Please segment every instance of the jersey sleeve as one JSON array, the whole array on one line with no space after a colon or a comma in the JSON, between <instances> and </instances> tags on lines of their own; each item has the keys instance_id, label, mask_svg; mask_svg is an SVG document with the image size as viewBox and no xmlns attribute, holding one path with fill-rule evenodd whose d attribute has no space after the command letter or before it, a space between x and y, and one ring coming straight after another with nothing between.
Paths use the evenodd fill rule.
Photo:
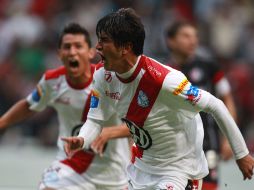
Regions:
<instances>
[{"instance_id":1,"label":"jersey sleeve","mask_svg":"<svg viewBox=\"0 0 254 190\"><path fill-rule=\"evenodd\" d=\"M164 96L163 95L164 101L165 101L170 104L171 107L187 116L188 117L192 117L204 109L209 99L209 97L207 97L207 93L201 89L197 87L192 85L188 80L184 74L179 71L173 70L173 71L169 73L165 79L164 83L162 88Z\"/></svg>"},{"instance_id":2,"label":"jersey sleeve","mask_svg":"<svg viewBox=\"0 0 254 190\"><path fill-rule=\"evenodd\" d=\"M203 111L212 115L216 121L224 135L226 136L229 141L234 153L236 159L244 158L249 152L240 131L232 117L222 101L205 91L193 86L181 72L175 72L169 73L163 85L163 89L167 95L167 101L172 102L172 107L175 108L174 110L185 117L189 118L195 116L199 111Z\"/></svg>"},{"instance_id":3,"label":"jersey sleeve","mask_svg":"<svg viewBox=\"0 0 254 190\"><path fill-rule=\"evenodd\" d=\"M94 75L94 79L92 85L91 100L89 112L87 117L93 119L103 121L107 121L115 112L113 107L110 102L105 96L105 92L104 87L105 87L104 80L101 76L105 76L103 75L102 74L103 70L101 69L97 71L96 71Z\"/></svg>"},{"instance_id":4,"label":"jersey sleeve","mask_svg":"<svg viewBox=\"0 0 254 190\"><path fill-rule=\"evenodd\" d=\"M45 79L45 75L44 75L39 82L34 90L28 95L26 99L30 106L29 108L34 111L40 111L44 110L47 106L49 101L49 88Z\"/></svg>"}]
</instances>

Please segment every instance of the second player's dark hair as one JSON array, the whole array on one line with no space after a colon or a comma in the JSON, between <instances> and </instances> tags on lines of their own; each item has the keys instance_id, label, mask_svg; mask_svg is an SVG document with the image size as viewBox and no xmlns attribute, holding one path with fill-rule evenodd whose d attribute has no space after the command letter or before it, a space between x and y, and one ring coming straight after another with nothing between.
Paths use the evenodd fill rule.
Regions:
<instances>
[{"instance_id":1,"label":"second player's dark hair","mask_svg":"<svg viewBox=\"0 0 254 190\"><path fill-rule=\"evenodd\" d=\"M62 43L63 36L67 34L79 34L84 35L85 40L90 48L91 46L91 41L90 36L87 30L79 24L72 22L74 23L70 23L64 27L64 28L60 34L58 44L58 48L60 48Z\"/></svg>"},{"instance_id":2,"label":"second player's dark hair","mask_svg":"<svg viewBox=\"0 0 254 190\"><path fill-rule=\"evenodd\" d=\"M139 16L137 16L137 15L133 9L129 8L123 8L115 12L109 14L100 19L96 27L96 33L99 38L102 32L103 32L112 39L116 46L120 46L119 47L127 45L129 42L132 46L132 50L135 55L139 55L143 53L143 49L145 37L145 32L144 27Z\"/></svg>"},{"instance_id":3,"label":"second player's dark hair","mask_svg":"<svg viewBox=\"0 0 254 190\"><path fill-rule=\"evenodd\" d=\"M166 29L165 34L167 38L174 38L177 34L181 28L188 26L194 27L196 27L189 22L185 21L176 21L173 23Z\"/></svg>"}]
</instances>

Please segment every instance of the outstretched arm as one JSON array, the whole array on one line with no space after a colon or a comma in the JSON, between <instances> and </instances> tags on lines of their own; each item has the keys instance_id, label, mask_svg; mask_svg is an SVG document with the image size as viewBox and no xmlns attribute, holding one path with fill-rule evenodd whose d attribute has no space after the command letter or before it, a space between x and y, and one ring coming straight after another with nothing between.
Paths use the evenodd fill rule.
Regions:
<instances>
[{"instance_id":1,"label":"outstretched arm","mask_svg":"<svg viewBox=\"0 0 254 190\"><path fill-rule=\"evenodd\" d=\"M227 93L223 94L220 98L223 102L229 111L235 122L236 121L237 123L237 115L235 106L231 92L230 91ZM228 140L224 137L226 136L221 135L221 141L220 146L221 156L223 160L228 160L232 157L233 153L231 149Z\"/></svg>"},{"instance_id":2,"label":"outstretched arm","mask_svg":"<svg viewBox=\"0 0 254 190\"><path fill-rule=\"evenodd\" d=\"M25 100L27 99L22 99L15 104L1 117L0 118L0 129L2 129L7 128L7 127L16 123L22 121L27 118L31 116L31 115L35 112L29 109L29 103Z\"/></svg>"},{"instance_id":3,"label":"outstretched arm","mask_svg":"<svg viewBox=\"0 0 254 190\"><path fill-rule=\"evenodd\" d=\"M212 114L219 126L223 133L227 138L232 148L239 167L243 174L244 179L249 178L247 179L251 179L253 174L254 163L254 159L250 156L244 140L233 118L230 114L228 110L221 100L220 100L216 98L210 94L204 91L203 90L203 94L208 97L208 101L205 107L204 106L204 111L208 112L208 113Z\"/></svg>"},{"instance_id":4,"label":"outstretched arm","mask_svg":"<svg viewBox=\"0 0 254 190\"><path fill-rule=\"evenodd\" d=\"M247 178L251 179L253 172L254 162L253 158L249 154L249 152L240 131L231 115L226 107L221 100L218 99L209 93L196 87L191 85L191 84L187 79L181 72L174 70L165 78L166 82L163 88L166 91L165 96L171 97L171 101L175 101L178 105L178 109L180 110L190 117L194 117L197 112L204 111L208 113L212 114L220 128L223 133L228 139L235 156L238 165L245 179Z\"/></svg>"}]
</instances>

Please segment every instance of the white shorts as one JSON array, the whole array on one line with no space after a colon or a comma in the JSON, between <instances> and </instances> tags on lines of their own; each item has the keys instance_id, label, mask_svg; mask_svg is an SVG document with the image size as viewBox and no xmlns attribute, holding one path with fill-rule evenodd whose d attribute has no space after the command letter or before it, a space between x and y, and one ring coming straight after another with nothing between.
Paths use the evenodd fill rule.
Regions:
<instances>
[{"instance_id":1,"label":"white shorts","mask_svg":"<svg viewBox=\"0 0 254 190\"><path fill-rule=\"evenodd\" d=\"M128 178L129 178L128 190L186 190L201 190L202 186L202 180L195 180L195 184L190 184L188 179L184 177L174 176L169 176L152 174L146 173L137 168L132 164L130 164L127 169Z\"/></svg>"},{"instance_id":2,"label":"white shorts","mask_svg":"<svg viewBox=\"0 0 254 190\"><path fill-rule=\"evenodd\" d=\"M88 179L81 175L75 172L73 169L58 161L54 161L49 168L45 170L42 176L42 179L39 185L39 189L42 190L47 187L50 188L61 190L120 190L119 188L102 186L103 185L97 185L92 183ZM121 188L124 189L126 188Z\"/></svg>"}]
</instances>

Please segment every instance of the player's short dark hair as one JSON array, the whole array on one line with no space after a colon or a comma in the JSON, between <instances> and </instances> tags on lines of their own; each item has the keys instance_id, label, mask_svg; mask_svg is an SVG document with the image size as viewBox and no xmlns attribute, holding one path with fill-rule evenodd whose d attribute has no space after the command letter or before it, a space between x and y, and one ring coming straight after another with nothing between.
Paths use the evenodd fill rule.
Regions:
<instances>
[{"instance_id":1,"label":"player's short dark hair","mask_svg":"<svg viewBox=\"0 0 254 190\"><path fill-rule=\"evenodd\" d=\"M172 23L169 27L167 27L165 32L166 38L174 38L177 34L181 28L188 26L194 27L195 29L195 26L189 22L188 21L180 20L181 21L176 21Z\"/></svg>"},{"instance_id":2,"label":"player's short dark hair","mask_svg":"<svg viewBox=\"0 0 254 190\"><path fill-rule=\"evenodd\" d=\"M91 41L90 36L87 30L79 24L78 23L72 22L65 26L60 34L58 42L58 48L60 48L62 44L62 40L64 35L69 34L79 34L84 35L84 38L87 43L90 49L91 45Z\"/></svg>"},{"instance_id":3,"label":"player's short dark hair","mask_svg":"<svg viewBox=\"0 0 254 190\"><path fill-rule=\"evenodd\" d=\"M130 8L122 8L115 12L109 14L105 16L99 20L96 27L96 33L98 38L101 34L103 32L112 39L115 45L119 47L124 46L130 43L132 46L132 50L135 55L139 55L143 53L143 49L145 37L145 33L144 26L141 21L140 17L136 14L134 10Z\"/></svg>"}]
</instances>

